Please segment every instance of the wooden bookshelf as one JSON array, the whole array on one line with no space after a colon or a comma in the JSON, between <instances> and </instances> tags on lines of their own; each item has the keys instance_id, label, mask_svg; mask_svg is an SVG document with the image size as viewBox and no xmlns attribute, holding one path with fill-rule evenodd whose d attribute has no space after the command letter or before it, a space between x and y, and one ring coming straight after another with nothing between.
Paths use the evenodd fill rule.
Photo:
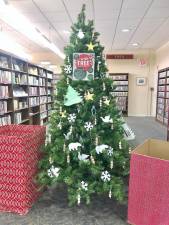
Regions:
<instances>
[{"instance_id":1,"label":"wooden bookshelf","mask_svg":"<svg viewBox=\"0 0 169 225\"><path fill-rule=\"evenodd\" d=\"M156 116L156 120L167 126L169 121L168 120L169 101L169 68L165 68L165 69L159 71L158 74L157 92L157 99Z\"/></svg>"},{"instance_id":2,"label":"wooden bookshelf","mask_svg":"<svg viewBox=\"0 0 169 225\"><path fill-rule=\"evenodd\" d=\"M54 88L52 84L53 80L53 72L46 69L25 61L21 59L9 54L5 52L0 52L0 125L13 124L40 124L42 125L48 122L50 112L53 108L53 98ZM40 105L43 103L43 106Z\"/></svg>"},{"instance_id":3,"label":"wooden bookshelf","mask_svg":"<svg viewBox=\"0 0 169 225\"><path fill-rule=\"evenodd\" d=\"M128 83L129 85L128 78L128 73L110 73L110 78L112 78L114 82L115 87L116 87L114 91L112 92L112 96L115 97L116 97L117 105L118 109L125 115L128 115Z\"/></svg>"}]
</instances>

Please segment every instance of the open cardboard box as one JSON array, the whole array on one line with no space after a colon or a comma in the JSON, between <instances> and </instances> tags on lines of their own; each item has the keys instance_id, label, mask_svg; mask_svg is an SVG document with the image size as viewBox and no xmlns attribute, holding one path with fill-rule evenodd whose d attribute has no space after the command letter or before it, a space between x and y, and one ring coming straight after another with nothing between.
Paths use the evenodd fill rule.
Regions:
<instances>
[{"instance_id":1,"label":"open cardboard box","mask_svg":"<svg viewBox=\"0 0 169 225\"><path fill-rule=\"evenodd\" d=\"M152 157L158 159L169 160L169 142L156 139L148 139L142 144L137 147L135 147L137 148L130 153L133 154L138 154L143 155L148 157Z\"/></svg>"},{"instance_id":2,"label":"open cardboard box","mask_svg":"<svg viewBox=\"0 0 169 225\"><path fill-rule=\"evenodd\" d=\"M135 150L131 152L130 171L129 193L128 212L128 223L135 225L169 225L169 142L153 139L148 139L143 144L138 146Z\"/></svg>"}]
</instances>

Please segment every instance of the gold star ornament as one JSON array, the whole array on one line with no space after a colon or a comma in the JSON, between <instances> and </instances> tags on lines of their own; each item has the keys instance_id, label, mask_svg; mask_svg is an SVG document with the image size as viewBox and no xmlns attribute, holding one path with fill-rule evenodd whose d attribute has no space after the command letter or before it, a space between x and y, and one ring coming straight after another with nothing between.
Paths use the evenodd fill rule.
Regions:
<instances>
[{"instance_id":1,"label":"gold star ornament","mask_svg":"<svg viewBox=\"0 0 169 225\"><path fill-rule=\"evenodd\" d=\"M86 94L85 92L84 98L86 98L84 99L88 101L89 100L93 100L93 98L94 94L91 94L88 90Z\"/></svg>"},{"instance_id":2,"label":"gold star ornament","mask_svg":"<svg viewBox=\"0 0 169 225\"><path fill-rule=\"evenodd\" d=\"M104 104L109 105L110 103L110 99L109 101L107 97L104 101Z\"/></svg>"},{"instance_id":3,"label":"gold star ornament","mask_svg":"<svg viewBox=\"0 0 169 225\"><path fill-rule=\"evenodd\" d=\"M60 114L62 118L66 118L66 111L61 111Z\"/></svg>"},{"instance_id":4,"label":"gold star ornament","mask_svg":"<svg viewBox=\"0 0 169 225\"><path fill-rule=\"evenodd\" d=\"M91 51L89 50L93 51L95 46L96 45L91 44L93 43L91 41L90 43L86 45L88 47L88 51Z\"/></svg>"}]
</instances>

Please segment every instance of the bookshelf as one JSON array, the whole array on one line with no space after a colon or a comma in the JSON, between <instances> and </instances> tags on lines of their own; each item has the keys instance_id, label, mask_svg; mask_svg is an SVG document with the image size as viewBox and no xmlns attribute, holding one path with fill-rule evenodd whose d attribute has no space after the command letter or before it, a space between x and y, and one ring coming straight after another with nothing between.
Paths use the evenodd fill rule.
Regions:
<instances>
[{"instance_id":1,"label":"bookshelf","mask_svg":"<svg viewBox=\"0 0 169 225\"><path fill-rule=\"evenodd\" d=\"M9 54L5 52L0 52L0 125L13 124L40 124L42 125L48 122L50 112L53 108L53 98L54 88L52 84L53 80L53 72L46 69L25 61L21 59Z\"/></svg>"},{"instance_id":2,"label":"bookshelf","mask_svg":"<svg viewBox=\"0 0 169 225\"><path fill-rule=\"evenodd\" d=\"M168 121L167 134L167 141L169 141L169 119ZM168 119L169 117L169 106L168 108Z\"/></svg>"},{"instance_id":3,"label":"bookshelf","mask_svg":"<svg viewBox=\"0 0 169 225\"><path fill-rule=\"evenodd\" d=\"M159 71L158 74L157 92L157 101L156 116L156 120L167 126L169 122L168 119L169 101L169 68L165 68L165 69Z\"/></svg>"},{"instance_id":4,"label":"bookshelf","mask_svg":"<svg viewBox=\"0 0 169 225\"><path fill-rule=\"evenodd\" d=\"M128 78L128 73L110 73L110 78L112 78L114 82L115 87L116 87L114 91L112 92L112 96L115 97L116 97L117 106L120 111L125 115L128 115L128 83L129 85Z\"/></svg>"}]
</instances>

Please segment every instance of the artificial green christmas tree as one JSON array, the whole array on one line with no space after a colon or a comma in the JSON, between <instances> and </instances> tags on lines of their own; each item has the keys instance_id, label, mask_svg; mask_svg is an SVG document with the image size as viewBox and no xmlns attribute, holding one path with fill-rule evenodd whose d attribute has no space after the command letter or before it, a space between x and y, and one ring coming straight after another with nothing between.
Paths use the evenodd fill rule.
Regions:
<instances>
[{"instance_id":1,"label":"artificial green christmas tree","mask_svg":"<svg viewBox=\"0 0 169 225\"><path fill-rule=\"evenodd\" d=\"M113 197L119 201L123 200L125 196L124 178L128 173L129 158L128 149L128 144L124 139L124 134L121 115L116 106L116 99L110 94L115 88L112 80L107 77L107 69L105 64L105 60L103 52L104 48L100 44L98 40L99 33L94 32L94 28L93 21L85 22L85 7L84 5L80 14L79 14L77 23L72 26L72 33L70 37L70 43L65 49L66 56L63 68L63 79L57 83L57 93L55 103L55 111L52 116L50 122L50 128L51 142L46 145L44 157L40 162L40 167L41 171L39 175L40 184L51 185L56 182L66 184L68 188L68 196L70 204L80 203L81 200L85 200L87 204L90 203L91 195L95 193L108 193L109 198Z\"/></svg>"}]
</instances>

